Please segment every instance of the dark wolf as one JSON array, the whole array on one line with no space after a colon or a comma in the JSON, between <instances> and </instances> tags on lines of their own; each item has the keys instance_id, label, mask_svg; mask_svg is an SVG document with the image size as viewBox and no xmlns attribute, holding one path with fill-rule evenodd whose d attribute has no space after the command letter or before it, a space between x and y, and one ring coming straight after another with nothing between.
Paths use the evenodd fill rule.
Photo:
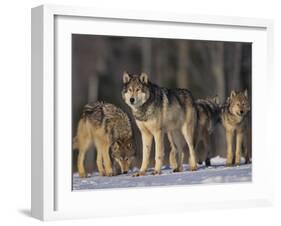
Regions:
<instances>
[{"instance_id":1,"label":"dark wolf","mask_svg":"<svg viewBox=\"0 0 281 226\"><path fill-rule=\"evenodd\" d=\"M185 141L188 145L189 149L189 158L190 170L197 170L197 165L195 151L195 133L197 122L197 115L195 102L191 93L186 89L171 89L160 87L150 82L147 74L143 73L140 75L129 75L126 71L123 75L123 85L122 96L124 101L131 109L137 125L141 133L142 139L143 157L140 171L135 175L144 175L148 167L153 137L155 142L155 165L154 174L160 174L164 156L164 136L167 132L170 140L174 142L174 150L177 154L177 167L172 170L176 171L182 171L182 145L180 142L179 136L183 136Z\"/></svg>"},{"instance_id":2,"label":"dark wolf","mask_svg":"<svg viewBox=\"0 0 281 226\"><path fill-rule=\"evenodd\" d=\"M111 157L119 165L122 173L127 173L128 170L135 156L135 151L134 146L132 129L130 121L126 113L112 104L103 102L97 102L92 104L88 104L84 107L82 116L78 124L77 134L74 140L73 148L79 150L78 161L77 160L78 170L80 177L85 177L84 160L87 151L93 144L96 148L97 152L97 165L100 176L112 176L114 173L112 168Z\"/></svg>"},{"instance_id":3,"label":"dark wolf","mask_svg":"<svg viewBox=\"0 0 281 226\"><path fill-rule=\"evenodd\" d=\"M198 114L198 134L196 140L196 150L198 154L198 162L201 163L204 161L206 166L210 166L211 162L210 161L210 150L211 144L210 137L219 121L220 117L220 107L218 95L214 97L208 97L205 99L200 99L196 100L196 106ZM202 141L203 145L203 150L199 150L198 148L201 141Z\"/></svg>"},{"instance_id":4,"label":"dark wolf","mask_svg":"<svg viewBox=\"0 0 281 226\"><path fill-rule=\"evenodd\" d=\"M246 164L250 161L249 158L248 145L246 144L247 140L247 133L249 125L249 119L250 105L248 97L248 92L246 89L245 91L239 92L232 91L226 102L222 108L221 113L221 120L226 132L227 154L227 158L226 165L231 166L234 162L236 165L240 165L240 163L242 148L244 148L246 160ZM233 143L237 144L236 145L235 154L235 159L233 156Z\"/></svg>"}]
</instances>

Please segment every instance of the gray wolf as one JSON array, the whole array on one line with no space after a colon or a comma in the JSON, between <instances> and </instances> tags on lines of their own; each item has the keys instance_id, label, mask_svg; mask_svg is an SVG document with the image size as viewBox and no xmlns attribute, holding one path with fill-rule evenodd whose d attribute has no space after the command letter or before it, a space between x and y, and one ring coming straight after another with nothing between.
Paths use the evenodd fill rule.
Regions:
<instances>
[{"instance_id":1,"label":"gray wolf","mask_svg":"<svg viewBox=\"0 0 281 226\"><path fill-rule=\"evenodd\" d=\"M197 165L195 151L195 133L197 122L197 114L194 100L191 93L186 89L171 89L160 87L150 82L146 73L142 73L141 75L130 75L126 72L123 73L123 84L122 97L125 102L131 109L137 125L141 133L142 139L142 147L143 155L142 164L140 170L135 176L145 175L148 166L153 138L155 142L155 163L154 174L160 174L164 155L164 137L165 133L168 133L168 137L174 142L172 149L177 155L177 166L172 170L177 171L182 171L182 145L178 139L179 135L183 136L189 148L189 156L190 170L197 170Z\"/></svg>"},{"instance_id":2,"label":"gray wolf","mask_svg":"<svg viewBox=\"0 0 281 226\"><path fill-rule=\"evenodd\" d=\"M197 113L197 118L198 122L197 123L196 140L195 147L197 159L200 165L204 160L206 166L211 166L210 157L210 148L211 144L210 137L219 121L220 111L220 105L218 96L213 97L208 97L204 99L197 99L195 102ZM173 139L168 136L169 141L172 148L170 154L170 165L172 166L176 165L175 153L174 148L175 150L174 143ZM181 139L181 144L184 145L182 138L179 136L174 139ZM201 141L203 145L201 149L198 149Z\"/></svg>"},{"instance_id":3,"label":"gray wolf","mask_svg":"<svg viewBox=\"0 0 281 226\"><path fill-rule=\"evenodd\" d=\"M227 157L226 165L229 166L233 165L235 162L235 165L240 165L240 161L241 157L242 147L245 149L246 161L248 164L249 160L249 154L246 142L247 142L247 134L249 123L249 117L250 105L248 97L248 92L246 89L245 91L239 92L231 91L230 97L228 97L226 102L222 108L221 111L220 117L226 133ZM234 141L236 145L235 154L235 158L233 158L233 145Z\"/></svg>"},{"instance_id":4,"label":"gray wolf","mask_svg":"<svg viewBox=\"0 0 281 226\"><path fill-rule=\"evenodd\" d=\"M196 149L198 156L198 162L201 163L204 161L206 166L210 166L210 145L211 147L210 137L213 132L215 127L218 123L220 118L220 105L218 96L214 96L216 97L208 97L204 99L200 99L196 100L196 105L198 117L198 131L196 141ZM199 143L202 141L204 149L203 150L199 150Z\"/></svg>"},{"instance_id":5,"label":"gray wolf","mask_svg":"<svg viewBox=\"0 0 281 226\"><path fill-rule=\"evenodd\" d=\"M77 165L78 163L78 170L80 177L86 177L84 166L84 159L87 151L93 144L96 148L97 152L97 165L100 176L112 176L114 173L112 167L111 159L117 162L121 169L121 173L127 173L128 169L132 162L135 154L132 129L130 121L126 113L112 104L103 102L97 102L92 104L88 104L84 107L82 116L78 124L77 133L73 141L73 148L79 150Z\"/></svg>"}]
</instances>

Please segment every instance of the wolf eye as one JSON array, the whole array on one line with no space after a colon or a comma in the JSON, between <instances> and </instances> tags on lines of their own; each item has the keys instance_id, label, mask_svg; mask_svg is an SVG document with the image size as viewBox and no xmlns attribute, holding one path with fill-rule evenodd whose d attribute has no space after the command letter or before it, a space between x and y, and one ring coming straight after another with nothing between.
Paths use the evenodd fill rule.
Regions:
<instances>
[{"instance_id":1,"label":"wolf eye","mask_svg":"<svg viewBox=\"0 0 281 226\"><path fill-rule=\"evenodd\" d=\"M118 159L121 161L124 159L121 157Z\"/></svg>"},{"instance_id":2,"label":"wolf eye","mask_svg":"<svg viewBox=\"0 0 281 226\"><path fill-rule=\"evenodd\" d=\"M128 161L130 159L126 158L125 157L125 161Z\"/></svg>"},{"instance_id":3,"label":"wolf eye","mask_svg":"<svg viewBox=\"0 0 281 226\"><path fill-rule=\"evenodd\" d=\"M136 92L139 92L141 90L138 88L137 87Z\"/></svg>"},{"instance_id":4,"label":"wolf eye","mask_svg":"<svg viewBox=\"0 0 281 226\"><path fill-rule=\"evenodd\" d=\"M131 88L127 89L130 91L128 92L132 92L132 89Z\"/></svg>"}]
</instances>

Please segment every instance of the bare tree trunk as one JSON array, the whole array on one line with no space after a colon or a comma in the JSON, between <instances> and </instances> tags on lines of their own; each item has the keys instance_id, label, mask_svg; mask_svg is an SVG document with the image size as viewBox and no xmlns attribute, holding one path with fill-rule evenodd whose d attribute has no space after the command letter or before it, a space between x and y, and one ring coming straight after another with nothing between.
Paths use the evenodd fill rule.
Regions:
<instances>
[{"instance_id":1,"label":"bare tree trunk","mask_svg":"<svg viewBox=\"0 0 281 226\"><path fill-rule=\"evenodd\" d=\"M217 42L214 47L216 48L211 49L211 52L210 52L212 60L211 59L212 65L212 72L214 77L216 81L216 86L217 94L222 102L223 101L225 100L225 83L224 64L224 43L222 42Z\"/></svg>"},{"instance_id":2,"label":"bare tree trunk","mask_svg":"<svg viewBox=\"0 0 281 226\"><path fill-rule=\"evenodd\" d=\"M158 40L156 45L155 60L155 72L153 76L154 77L154 81L156 84L163 85L162 82L163 82L161 78L161 77L163 70L164 65L164 61L163 57L165 57L163 53L163 49L161 45L162 44L162 40Z\"/></svg>"},{"instance_id":3,"label":"bare tree trunk","mask_svg":"<svg viewBox=\"0 0 281 226\"><path fill-rule=\"evenodd\" d=\"M141 52L142 50L142 71L147 73L150 77L151 75L151 53L152 55L151 46L151 39L147 38L143 38L142 41L141 46L142 44Z\"/></svg>"},{"instance_id":4,"label":"bare tree trunk","mask_svg":"<svg viewBox=\"0 0 281 226\"><path fill-rule=\"evenodd\" d=\"M211 51L209 52L211 59L211 67L212 73L215 79L216 94L219 96L221 102L224 102L226 97L225 93L226 87L226 82L224 68L224 43L222 42L218 42L216 43L209 43L212 48L208 49ZM224 139L216 139L216 143L217 147L215 153L221 155L224 153ZM217 131L217 137L221 138L222 137L224 136L224 131L221 126Z\"/></svg>"},{"instance_id":5,"label":"bare tree trunk","mask_svg":"<svg viewBox=\"0 0 281 226\"><path fill-rule=\"evenodd\" d=\"M177 87L182 88L189 88L189 76L188 72L189 64L189 42L185 40L182 40L178 41L178 64L177 81Z\"/></svg>"},{"instance_id":6,"label":"bare tree trunk","mask_svg":"<svg viewBox=\"0 0 281 226\"><path fill-rule=\"evenodd\" d=\"M233 89L238 90L241 88L241 84L242 78L240 77L241 67L242 48L242 47L241 43L235 43L233 54L233 59L231 67L232 70L231 70L229 82L230 89Z\"/></svg>"},{"instance_id":7,"label":"bare tree trunk","mask_svg":"<svg viewBox=\"0 0 281 226\"><path fill-rule=\"evenodd\" d=\"M93 102L97 101L98 97L98 82L99 80L97 75L91 75L90 77L89 75L88 84L88 102Z\"/></svg>"}]
</instances>

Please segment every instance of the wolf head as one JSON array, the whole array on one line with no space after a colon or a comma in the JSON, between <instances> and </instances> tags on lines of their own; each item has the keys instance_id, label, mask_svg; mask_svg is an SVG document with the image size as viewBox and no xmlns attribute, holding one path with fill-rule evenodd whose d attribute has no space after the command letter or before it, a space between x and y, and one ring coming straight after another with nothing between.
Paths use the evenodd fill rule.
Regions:
<instances>
[{"instance_id":1,"label":"wolf head","mask_svg":"<svg viewBox=\"0 0 281 226\"><path fill-rule=\"evenodd\" d=\"M213 104L218 105L220 105L220 101L218 96L217 95L213 97L208 97L205 99Z\"/></svg>"},{"instance_id":2,"label":"wolf head","mask_svg":"<svg viewBox=\"0 0 281 226\"><path fill-rule=\"evenodd\" d=\"M122 97L126 104L130 106L132 108L137 108L144 104L149 98L150 97L149 86L149 82L147 74L143 73L140 75L130 75L126 72L124 72L123 77L123 84Z\"/></svg>"},{"instance_id":3,"label":"wolf head","mask_svg":"<svg viewBox=\"0 0 281 226\"><path fill-rule=\"evenodd\" d=\"M133 139L129 139L127 140L118 140L113 143L112 148L112 158L117 162L120 167L121 171L122 174L126 174L131 166L135 157L135 151L133 143Z\"/></svg>"},{"instance_id":4,"label":"wolf head","mask_svg":"<svg viewBox=\"0 0 281 226\"><path fill-rule=\"evenodd\" d=\"M245 116L250 110L250 106L248 96L248 92L246 89L245 91L239 92L232 91L230 96L227 101L229 105L229 111L234 115L241 117Z\"/></svg>"}]
</instances>

